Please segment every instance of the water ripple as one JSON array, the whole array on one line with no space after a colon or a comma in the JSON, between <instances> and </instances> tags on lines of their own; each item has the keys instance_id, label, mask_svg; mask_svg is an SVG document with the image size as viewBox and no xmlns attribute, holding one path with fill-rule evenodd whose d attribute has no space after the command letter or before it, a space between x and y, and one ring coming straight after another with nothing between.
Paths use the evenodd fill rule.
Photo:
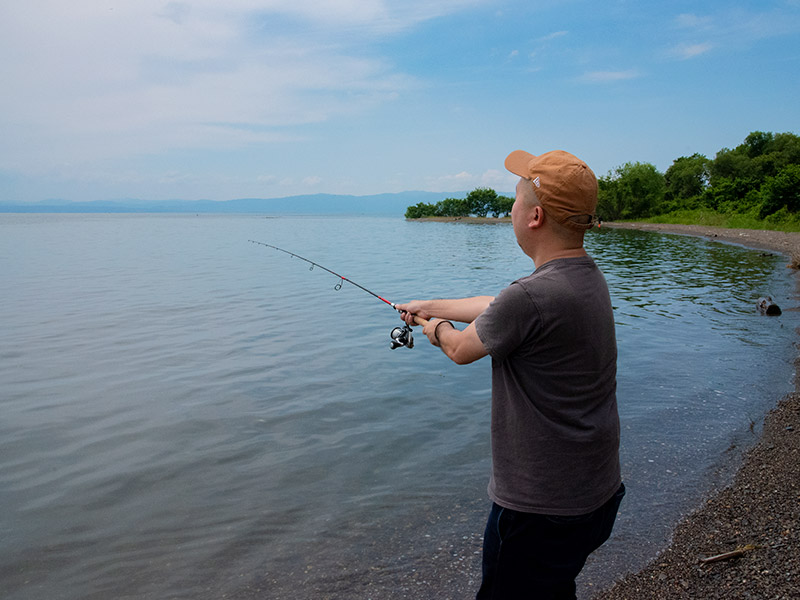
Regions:
<instances>
[{"instance_id":1,"label":"water ripple","mask_svg":"<svg viewBox=\"0 0 800 600\"><path fill-rule=\"evenodd\" d=\"M369 577L375 563L397 572L422 566L428 547L408 550L421 528L446 538L465 539L482 528L489 449L489 364L454 367L421 338L415 349L389 350L389 332L400 320L389 307L347 283L337 292L335 276L246 240L255 239L285 247L317 261L393 301L493 293L534 268L518 249L509 226L406 222L400 219L315 217L266 219L250 216L0 215L0 266L5 288L0 300L0 503L0 578L3 598L214 598L267 585L273 598L298 598L298 589L315 590ZM588 236L587 245L608 277L617 322L624 472L630 491L615 539L603 552L629 555L634 547L643 553L668 537L670 525L708 488L708 478L732 444L737 445L790 383L796 312L769 320L755 313L757 297L770 294L782 307L794 303L792 284L777 257L700 239L604 229Z\"/></svg>"}]
</instances>

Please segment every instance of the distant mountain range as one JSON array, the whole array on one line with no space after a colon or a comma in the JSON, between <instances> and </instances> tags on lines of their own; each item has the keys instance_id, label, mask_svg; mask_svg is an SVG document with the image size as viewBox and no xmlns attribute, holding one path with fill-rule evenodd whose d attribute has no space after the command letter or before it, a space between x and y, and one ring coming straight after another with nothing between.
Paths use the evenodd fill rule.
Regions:
<instances>
[{"instance_id":1,"label":"distant mountain range","mask_svg":"<svg viewBox=\"0 0 800 600\"><path fill-rule=\"evenodd\" d=\"M375 215L404 215L406 208L420 202L435 203L447 198L465 198L468 192L444 193L411 191L362 196L325 194L303 195L269 199L249 198L215 201L206 200L190 201L181 200L149 201L132 199L103 201L75 202L60 200L50 200L34 203L0 203L0 213L237 213L305 215L310 214Z\"/></svg>"}]
</instances>

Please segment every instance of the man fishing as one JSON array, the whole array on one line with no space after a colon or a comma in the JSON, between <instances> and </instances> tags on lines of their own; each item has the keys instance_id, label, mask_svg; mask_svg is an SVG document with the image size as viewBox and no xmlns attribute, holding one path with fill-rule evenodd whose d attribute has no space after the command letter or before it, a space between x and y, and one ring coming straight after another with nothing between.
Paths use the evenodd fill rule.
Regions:
<instances>
[{"instance_id":1,"label":"man fishing","mask_svg":"<svg viewBox=\"0 0 800 600\"><path fill-rule=\"evenodd\" d=\"M583 246L585 232L592 227L597 200L597 180L589 166L571 154L558 150L537 156L518 150L506 157L505 168L520 177L511 214L514 233L521 250L534 261L535 272L512 283L497 295L458 299L417 300L397 305L408 325L425 318L423 333L458 365L492 356L492 395L491 428L492 468L488 491L493 502L484 536L481 585L476 599L576 599L575 579L590 554L609 538L625 489L621 481L619 461L619 422L616 399L616 341L611 302L605 278ZM456 329L450 321L468 324L464 329Z\"/></svg>"}]
</instances>

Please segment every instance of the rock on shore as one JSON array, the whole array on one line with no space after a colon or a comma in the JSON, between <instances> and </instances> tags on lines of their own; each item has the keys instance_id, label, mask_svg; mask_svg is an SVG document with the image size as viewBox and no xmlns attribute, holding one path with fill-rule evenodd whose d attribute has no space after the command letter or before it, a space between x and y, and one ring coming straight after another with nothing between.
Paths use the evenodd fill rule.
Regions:
<instances>
[{"instance_id":1,"label":"rock on shore","mask_svg":"<svg viewBox=\"0 0 800 600\"><path fill-rule=\"evenodd\" d=\"M785 397L766 419L761 439L749 452L733 483L684 520L676 530L671 545L643 570L620 580L609 590L594 596L595 600L685 599L794 599L800 595L800 402L800 394L795 393ZM723 556L738 549L742 556L727 558ZM700 560L721 556L720 560L705 562Z\"/></svg>"}]
</instances>

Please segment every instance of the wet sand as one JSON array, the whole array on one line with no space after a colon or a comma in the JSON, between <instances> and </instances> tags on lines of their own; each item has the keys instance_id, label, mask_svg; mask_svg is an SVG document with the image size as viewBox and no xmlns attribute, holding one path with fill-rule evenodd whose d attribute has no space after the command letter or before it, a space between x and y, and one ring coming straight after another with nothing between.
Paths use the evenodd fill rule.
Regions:
<instances>
[{"instance_id":1,"label":"wet sand","mask_svg":"<svg viewBox=\"0 0 800 600\"><path fill-rule=\"evenodd\" d=\"M592 600L695 599L798 598L800 588L800 393L795 392L781 399L776 398L777 405L766 417L760 440L746 454L732 484L714 495L676 527L671 544L640 572L626 576L608 589L594 595ZM800 256L800 234L769 231L740 230L695 226L614 223L602 227L629 228L697 236L780 253L787 256L787 265L796 265ZM796 271L787 269L787 276L795 276ZM794 363L800 367L800 356Z\"/></svg>"}]
</instances>

